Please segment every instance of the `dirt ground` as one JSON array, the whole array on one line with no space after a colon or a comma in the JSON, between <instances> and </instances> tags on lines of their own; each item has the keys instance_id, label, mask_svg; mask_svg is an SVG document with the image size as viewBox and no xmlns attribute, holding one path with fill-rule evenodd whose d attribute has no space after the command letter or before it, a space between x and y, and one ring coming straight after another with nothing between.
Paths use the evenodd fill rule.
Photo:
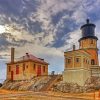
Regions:
<instances>
[{"instance_id":1,"label":"dirt ground","mask_svg":"<svg viewBox=\"0 0 100 100\"><path fill-rule=\"evenodd\" d=\"M40 92L26 91L12 91L0 89L0 100L100 100L100 96L98 91L93 93L85 93L71 94L67 93L55 92L47 91L49 92Z\"/></svg>"}]
</instances>

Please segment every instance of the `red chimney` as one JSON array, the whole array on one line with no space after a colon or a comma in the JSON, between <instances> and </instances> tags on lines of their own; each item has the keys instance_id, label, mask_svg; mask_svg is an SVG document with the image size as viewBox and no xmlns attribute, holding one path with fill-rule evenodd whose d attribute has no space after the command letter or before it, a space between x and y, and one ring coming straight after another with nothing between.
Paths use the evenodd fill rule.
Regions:
<instances>
[{"instance_id":1,"label":"red chimney","mask_svg":"<svg viewBox=\"0 0 100 100\"><path fill-rule=\"evenodd\" d=\"M11 63L14 63L14 54L15 48L11 48Z\"/></svg>"}]
</instances>

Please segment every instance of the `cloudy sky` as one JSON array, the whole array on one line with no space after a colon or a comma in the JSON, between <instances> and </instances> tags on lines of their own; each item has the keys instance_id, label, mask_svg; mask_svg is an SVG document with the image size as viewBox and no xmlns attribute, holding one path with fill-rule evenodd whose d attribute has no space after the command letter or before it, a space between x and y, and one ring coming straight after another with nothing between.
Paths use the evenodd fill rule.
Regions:
<instances>
[{"instance_id":1,"label":"cloudy sky","mask_svg":"<svg viewBox=\"0 0 100 100\"><path fill-rule=\"evenodd\" d=\"M78 40L81 36L80 26L86 23L86 19L89 18L92 22L96 24L96 36L100 37L99 31L100 25L100 0L0 0L0 79L1 79L6 77L6 64L10 59L10 49L11 47L15 47L15 53L16 57L15 58L22 56L27 52L39 57L43 58L50 63L49 69L49 73L50 72L54 70L57 72L62 72L64 69L64 61L63 52L67 50L71 50L73 44L77 44L76 45L78 49ZM98 49L100 46L100 41L98 41Z\"/></svg>"}]
</instances>

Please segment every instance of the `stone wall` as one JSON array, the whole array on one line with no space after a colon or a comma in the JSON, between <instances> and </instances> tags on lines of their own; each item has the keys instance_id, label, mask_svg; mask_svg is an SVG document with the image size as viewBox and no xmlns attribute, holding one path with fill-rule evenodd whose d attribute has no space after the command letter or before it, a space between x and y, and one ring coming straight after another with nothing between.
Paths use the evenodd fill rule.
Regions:
<instances>
[{"instance_id":1,"label":"stone wall","mask_svg":"<svg viewBox=\"0 0 100 100\"><path fill-rule=\"evenodd\" d=\"M90 72L89 70L85 69L77 68L79 69L68 69L64 70L63 75L63 82L72 83L76 83L81 86L84 86L85 82L88 78L90 78L91 73Z\"/></svg>"}]
</instances>

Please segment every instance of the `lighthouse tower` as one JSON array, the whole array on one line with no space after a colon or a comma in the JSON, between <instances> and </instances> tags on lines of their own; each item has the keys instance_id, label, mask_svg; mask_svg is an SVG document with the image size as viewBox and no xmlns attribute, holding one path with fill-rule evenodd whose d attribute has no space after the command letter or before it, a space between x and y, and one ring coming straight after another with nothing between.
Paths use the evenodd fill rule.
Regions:
<instances>
[{"instance_id":1,"label":"lighthouse tower","mask_svg":"<svg viewBox=\"0 0 100 100\"><path fill-rule=\"evenodd\" d=\"M86 81L88 81L86 80L93 76L97 76L96 77L100 76L100 70L98 58L98 53L97 42L98 38L95 35L95 27L97 27L93 24L89 22L89 19L87 19L85 24L82 26L81 25L82 36L79 40L79 49L75 50L75 46L74 46L72 51L68 51L64 52L65 64L64 70L63 73L63 81L69 83L76 83L80 85L80 86L84 86Z\"/></svg>"},{"instance_id":2,"label":"lighthouse tower","mask_svg":"<svg viewBox=\"0 0 100 100\"><path fill-rule=\"evenodd\" d=\"M99 65L98 58L98 54L97 41L98 39L95 35L95 28L96 26L88 21L90 20L88 18L86 24L81 27L82 33L82 38L79 39L79 48L84 50L88 52L91 56L91 66L95 66Z\"/></svg>"}]
</instances>

